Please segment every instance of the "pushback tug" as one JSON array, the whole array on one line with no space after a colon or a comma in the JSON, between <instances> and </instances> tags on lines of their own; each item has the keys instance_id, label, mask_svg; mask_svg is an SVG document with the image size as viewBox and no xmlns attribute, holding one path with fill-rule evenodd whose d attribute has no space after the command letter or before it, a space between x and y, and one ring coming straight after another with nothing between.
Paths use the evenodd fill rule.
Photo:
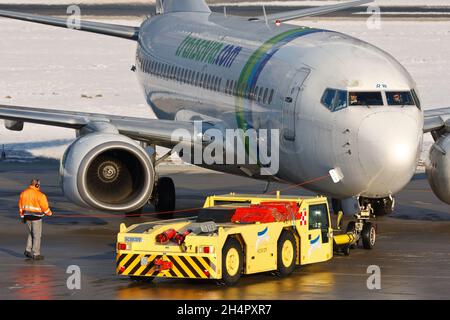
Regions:
<instances>
[{"instance_id":1,"label":"pushback tug","mask_svg":"<svg viewBox=\"0 0 450 320\"><path fill-rule=\"evenodd\" d=\"M233 285L239 280L242 274L252 274L264 272L275 272L282 276L291 274L296 266L321 262L330 260L335 252L341 252L348 256L350 247L355 245L360 239L365 248L370 249L375 245L376 226L363 219L349 223L346 233L336 234L332 227L327 197L309 197L281 196L279 192L275 195L243 195L233 194L207 197L203 207L195 217L143 223L128 226L121 224L117 239L117 274L139 280L151 280L155 278L175 278L214 279L228 285Z\"/></svg>"}]
</instances>

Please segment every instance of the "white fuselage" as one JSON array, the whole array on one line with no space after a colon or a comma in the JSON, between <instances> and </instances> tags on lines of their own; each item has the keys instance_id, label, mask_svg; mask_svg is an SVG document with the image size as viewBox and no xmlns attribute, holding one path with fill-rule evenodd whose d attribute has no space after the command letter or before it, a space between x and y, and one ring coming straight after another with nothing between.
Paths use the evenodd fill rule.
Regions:
<instances>
[{"instance_id":1,"label":"white fuselage","mask_svg":"<svg viewBox=\"0 0 450 320\"><path fill-rule=\"evenodd\" d=\"M359 195L378 198L396 193L406 185L414 174L422 141L423 113L417 106L351 106L333 113L320 102L326 88L352 91L415 90L415 83L406 70L390 55L367 43L337 32L286 25L268 27L265 23L211 13L191 13L179 12L155 16L141 24L137 54L137 73L148 103L158 118L183 121L202 120L224 128L280 129L280 166L275 178L295 184L326 175L330 169L339 168L344 178L336 184L329 177L304 186L309 189L338 198L344 198ZM211 165L211 169L243 175L249 172L232 165Z\"/></svg>"}]
</instances>

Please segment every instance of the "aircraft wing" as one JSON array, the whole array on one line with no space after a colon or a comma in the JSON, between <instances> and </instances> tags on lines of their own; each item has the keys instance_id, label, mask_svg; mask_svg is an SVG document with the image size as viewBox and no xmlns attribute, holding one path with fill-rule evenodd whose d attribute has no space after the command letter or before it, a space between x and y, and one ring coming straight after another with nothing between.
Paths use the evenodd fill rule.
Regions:
<instances>
[{"instance_id":1,"label":"aircraft wing","mask_svg":"<svg viewBox=\"0 0 450 320\"><path fill-rule=\"evenodd\" d=\"M424 127L423 129L424 133L428 132L437 131L446 127L450 127L450 107L442 108L428 110L424 110Z\"/></svg>"},{"instance_id":2,"label":"aircraft wing","mask_svg":"<svg viewBox=\"0 0 450 320\"><path fill-rule=\"evenodd\" d=\"M190 139L195 136L194 122L139 118L90 113L75 112L67 111L4 105L0 105L0 119L5 119L5 127L10 130L17 131L22 131L24 123L31 123L75 129L77 130L96 131L99 127L94 125L108 123L115 127L119 133L136 140L147 142L165 147L171 148L176 145L179 141L172 141L172 133L178 129L184 129L186 135L182 135L182 139Z\"/></svg>"},{"instance_id":3,"label":"aircraft wing","mask_svg":"<svg viewBox=\"0 0 450 320\"><path fill-rule=\"evenodd\" d=\"M37 15L12 11L0 10L0 17L4 17L13 19L42 24L60 27L90 32L100 34L123 38L133 40L138 40L139 28L137 27L128 26L88 21L80 21L79 28L74 28L74 26L69 23L67 19L54 17Z\"/></svg>"},{"instance_id":4,"label":"aircraft wing","mask_svg":"<svg viewBox=\"0 0 450 320\"><path fill-rule=\"evenodd\" d=\"M291 20L295 19L319 15L347 9L368 3L373 2L373 0L358 0L360 1L355 1L338 4L332 5L327 5L319 7L315 7L306 9L288 11L272 14L267 15L268 21L274 21L278 20L282 22ZM264 21L266 17L262 16L254 17L248 19L252 21L257 20Z\"/></svg>"}]
</instances>

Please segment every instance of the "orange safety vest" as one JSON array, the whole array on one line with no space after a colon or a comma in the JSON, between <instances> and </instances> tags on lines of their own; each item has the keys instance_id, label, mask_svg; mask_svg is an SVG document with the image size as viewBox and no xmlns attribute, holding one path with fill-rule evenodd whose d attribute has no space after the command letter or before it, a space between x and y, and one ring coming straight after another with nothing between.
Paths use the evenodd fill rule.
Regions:
<instances>
[{"instance_id":1,"label":"orange safety vest","mask_svg":"<svg viewBox=\"0 0 450 320\"><path fill-rule=\"evenodd\" d=\"M19 200L19 212L21 217L28 215L39 217L43 217L44 215L51 216L52 212L49 207L48 203L47 198L44 193L43 193L38 189L34 186L30 186L21 193Z\"/></svg>"}]
</instances>

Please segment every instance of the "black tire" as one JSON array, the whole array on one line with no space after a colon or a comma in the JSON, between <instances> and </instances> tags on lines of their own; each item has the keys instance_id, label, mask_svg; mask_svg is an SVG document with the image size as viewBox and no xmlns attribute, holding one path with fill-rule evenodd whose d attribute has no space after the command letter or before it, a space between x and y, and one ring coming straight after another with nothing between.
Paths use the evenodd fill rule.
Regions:
<instances>
[{"instance_id":1,"label":"black tire","mask_svg":"<svg viewBox=\"0 0 450 320\"><path fill-rule=\"evenodd\" d=\"M296 266L297 248L295 238L291 231L284 230L281 234L278 240L277 247L277 274L280 276L285 276L290 275L294 271ZM287 252L290 256L286 257L288 261L284 261L283 251L283 246L288 245Z\"/></svg>"},{"instance_id":2,"label":"black tire","mask_svg":"<svg viewBox=\"0 0 450 320\"><path fill-rule=\"evenodd\" d=\"M173 212L175 209L176 196L174 183L172 179L168 177L159 178L157 183L154 198L154 204L156 212L163 212L157 216L162 219L169 219L173 218Z\"/></svg>"},{"instance_id":3,"label":"black tire","mask_svg":"<svg viewBox=\"0 0 450 320\"><path fill-rule=\"evenodd\" d=\"M361 236L364 249L371 249L374 247L376 240L376 228L374 224L370 222L366 222L365 224L364 222L362 233L361 231Z\"/></svg>"},{"instance_id":4,"label":"black tire","mask_svg":"<svg viewBox=\"0 0 450 320\"><path fill-rule=\"evenodd\" d=\"M240 279L243 267L243 263L244 257L242 248L239 241L234 238L229 238L222 249L222 278L221 282L226 285L231 286L237 283ZM236 267L237 270L228 270L227 265L227 258L232 258L227 256L230 254L238 255L233 257L238 259Z\"/></svg>"}]
</instances>

